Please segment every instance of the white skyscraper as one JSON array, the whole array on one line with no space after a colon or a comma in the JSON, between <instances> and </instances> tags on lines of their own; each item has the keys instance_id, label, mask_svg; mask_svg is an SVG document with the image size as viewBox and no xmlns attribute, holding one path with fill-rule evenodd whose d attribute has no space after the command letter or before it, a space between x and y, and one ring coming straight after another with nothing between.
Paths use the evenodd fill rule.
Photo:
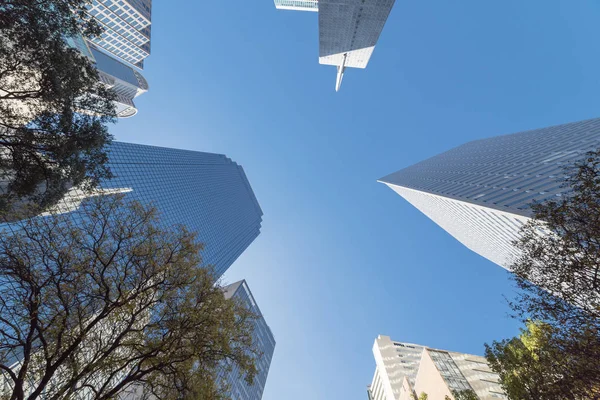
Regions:
<instances>
[{"instance_id":1,"label":"white skyscraper","mask_svg":"<svg viewBox=\"0 0 600 400\"><path fill-rule=\"evenodd\" d=\"M376 368L372 382L368 389L369 400L411 400L423 393L428 394L428 400L446 400L446 396L453 400L452 392L457 391L473 390L480 400L506 399L497 375L488 367L485 357L436 349L414 344L393 341L387 336L379 335L373 344L373 352L376 363Z\"/></svg>"},{"instance_id":2,"label":"white skyscraper","mask_svg":"<svg viewBox=\"0 0 600 400\"><path fill-rule=\"evenodd\" d=\"M318 0L275 0L275 5L277 9L291 10L298 11L309 11L318 12Z\"/></svg>"},{"instance_id":3,"label":"white skyscraper","mask_svg":"<svg viewBox=\"0 0 600 400\"><path fill-rule=\"evenodd\" d=\"M588 151L600 148L600 118L473 141L379 179L468 248L498 265L508 268L517 254L512 242L519 237L519 228L530 219L532 212L529 206L535 201L540 202L562 196L571 189L561 185L564 178L564 167L571 165Z\"/></svg>"},{"instance_id":4,"label":"white skyscraper","mask_svg":"<svg viewBox=\"0 0 600 400\"><path fill-rule=\"evenodd\" d=\"M338 67L335 88L338 92L346 68L366 68L395 0L275 0L275 8L282 9L309 11L318 11L319 39L319 63Z\"/></svg>"}]
</instances>

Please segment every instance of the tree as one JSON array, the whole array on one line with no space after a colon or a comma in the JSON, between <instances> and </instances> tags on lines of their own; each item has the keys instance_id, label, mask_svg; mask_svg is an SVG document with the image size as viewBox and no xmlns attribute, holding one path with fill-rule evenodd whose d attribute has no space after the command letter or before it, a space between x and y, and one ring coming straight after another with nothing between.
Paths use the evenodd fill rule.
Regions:
<instances>
[{"instance_id":1,"label":"tree","mask_svg":"<svg viewBox=\"0 0 600 400\"><path fill-rule=\"evenodd\" d=\"M473 390L469 389L464 389L466 390L453 390L452 393L454 400L478 400L479 398ZM446 396L445 400L453 400L448 396Z\"/></svg>"},{"instance_id":2,"label":"tree","mask_svg":"<svg viewBox=\"0 0 600 400\"><path fill-rule=\"evenodd\" d=\"M185 227L163 228L155 210L135 202L125 203L121 195L95 197L87 200L76 213L54 215L18 221L12 235L0 235L0 382L0 395L17 400L78 398L111 399L126 391L135 390L141 398L151 395L165 399L220 399L226 388L214 379L218 370L236 365L250 384L256 372L254 361L259 355L252 340L253 314L239 302L225 299L222 288L215 284L211 270L199 267L201 246Z\"/></svg>"},{"instance_id":3,"label":"tree","mask_svg":"<svg viewBox=\"0 0 600 400\"><path fill-rule=\"evenodd\" d=\"M586 370L600 367L600 363L595 354L586 355L578 352L571 354L554 339L555 328L541 322L529 322L518 337L493 343L491 346L486 344L486 357L492 370L499 374L502 385L509 398L517 400L552 399L560 400L569 399L585 399L594 398L599 394L590 383Z\"/></svg>"},{"instance_id":4,"label":"tree","mask_svg":"<svg viewBox=\"0 0 600 400\"><path fill-rule=\"evenodd\" d=\"M518 337L488 346L488 356L493 369L499 373L509 395L513 399L584 399L600 397L600 161L600 152L589 152L582 160L566 168L563 184L572 190L563 196L532 206L533 219L522 228L520 239L514 243L521 253L511 267L519 293L514 301L509 302L515 317L526 323L527 329Z\"/></svg>"},{"instance_id":5,"label":"tree","mask_svg":"<svg viewBox=\"0 0 600 400\"><path fill-rule=\"evenodd\" d=\"M88 58L66 43L68 39L97 36L102 32L99 24L85 12L88 0L5 0L0 5L0 183L0 212L9 213L14 205L24 201L44 208L57 202L70 186L94 187L101 179L110 177L110 171L105 165L107 158L104 146L112 140L105 125L115 121L114 93L101 83L97 71Z\"/></svg>"},{"instance_id":6,"label":"tree","mask_svg":"<svg viewBox=\"0 0 600 400\"><path fill-rule=\"evenodd\" d=\"M511 266L518 287L522 292L512 306L515 311L526 319L541 320L563 331L585 329L589 326L600 329L600 152L591 152L582 160L566 170L567 175L563 184L572 189L571 193L556 199L533 205L533 219L523 227L521 238L515 244L522 254Z\"/></svg>"},{"instance_id":7,"label":"tree","mask_svg":"<svg viewBox=\"0 0 600 400\"><path fill-rule=\"evenodd\" d=\"M423 392L417 397L414 393L412 396L414 400L428 400L428 394L427 394Z\"/></svg>"}]
</instances>

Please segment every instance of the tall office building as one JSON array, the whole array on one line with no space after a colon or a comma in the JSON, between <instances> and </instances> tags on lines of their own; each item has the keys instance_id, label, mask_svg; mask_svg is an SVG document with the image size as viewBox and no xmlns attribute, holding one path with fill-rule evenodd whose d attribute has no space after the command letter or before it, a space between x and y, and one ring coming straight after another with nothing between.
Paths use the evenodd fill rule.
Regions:
<instances>
[{"instance_id":1,"label":"tall office building","mask_svg":"<svg viewBox=\"0 0 600 400\"><path fill-rule=\"evenodd\" d=\"M414 344L393 341L387 336L379 335L373 344L373 352L376 363L376 368L373 379L367 390L369 400L411 400L423 393L428 394L428 400L445 400L447 396L453 400L452 392L459 391L472 390L480 400L507 399L500 385L498 375L491 371L484 357L473 355L442 350Z\"/></svg>"},{"instance_id":2,"label":"tall office building","mask_svg":"<svg viewBox=\"0 0 600 400\"><path fill-rule=\"evenodd\" d=\"M117 96L115 103L118 118L126 118L135 115L138 111L133 99L148 90L148 83L139 70L143 69L145 59L150 53L151 19L151 0L93 0L88 7L88 13L98 21L104 30L99 37L87 40L80 36L68 39L69 44L77 48L95 64L99 72L101 81L110 88L114 90Z\"/></svg>"},{"instance_id":3,"label":"tall office building","mask_svg":"<svg viewBox=\"0 0 600 400\"><path fill-rule=\"evenodd\" d=\"M335 89L339 91L346 68L366 68L395 0L275 0L276 8L309 11L318 11L319 41L319 63L336 66L337 70Z\"/></svg>"},{"instance_id":4,"label":"tall office building","mask_svg":"<svg viewBox=\"0 0 600 400\"><path fill-rule=\"evenodd\" d=\"M259 235L263 213L242 167L224 155L119 142L113 142L108 149L109 155L108 165L114 177L101 183L94 191L85 192L76 187L71 187L59 202L43 213L72 213L76 219L82 203L87 198L121 193L126 201L135 200L147 205L153 205L157 210L165 226L184 225L190 230L198 234L198 240L205 245L201 253L204 265L213 267L217 278L223 274L253 241ZM0 236L3 231L9 232L13 227L10 223L0 224Z\"/></svg>"},{"instance_id":5,"label":"tall office building","mask_svg":"<svg viewBox=\"0 0 600 400\"><path fill-rule=\"evenodd\" d=\"M183 225L198 235L198 240L205 245L201 253L204 265L213 267L217 278L223 274L253 241L259 235L263 214L242 167L223 155L119 142L110 144L108 165L115 177L100 183L99 187L89 192L72 186L60 201L40 215L71 213L76 219L81 205L87 198L121 193L126 201L133 200L156 207L164 226ZM14 226L10 223L0 224L0 235L11 231Z\"/></svg>"},{"instance_id":6,"label":"tall office building","mask_svg":"<svg viewBox=\"0 0 600 400\"><path fill-rule=\"evenodd\" d=\"M141 73L133 68L113 58L91 46L90 51L93 57L92 59L98 70L101 81L116 93L116 100L115 102L117 115L121 118L125 118L130 117L136 114L138 110L134 102L134 99L148 90L148 83Z\"/></svg>"},{"instance_id":7,"label":"tall office building","mask_svg":"<svg viewBox=\"0 0 600 400\"><path fill-rule=\"evenodd\" d=\"M309 11L318 12L318 0L275 0L275 5L277 9L291 10L298 11Z\"/></svg>"},{"instance_id":8,"label":"tall office building","mask_svg":"<svg viewBox=\"0 0 600 400\"><path fill-rule=\"evenodd\" d=\"M587 152L600 148L600 119L594 119L479 140L470 142L379 179L468 248L495 263L507 269L518 254L511 242L518 238L521 226L529 220L532 214L530 206L534 200L540 202L562 196L571 189L563 186L564 168L579 159Z\"/></svg>"},{"instance_id":9,"label":"tall office building","mask_svg":"<svg viewBox=\"0 0 600 400\"><path fill-rule=\"evenodd\" d=\"M115 177L101 184L103 190L120 190L125 192L125 198L139 201L145 204L153 204L160 213L164 222L170 225L181 224L198 233L198 240L206 245L201 255L205 264L214 266L216 275L221 276L251 243L259 235L262 218L262 211L242 167L223 155L118 142L114 142L110 147L109 166Z\"/></svg>"},{"instance_id":10,"label":"tall office building","mask_svg":"<svg viewBox=\"0 0 600 400\"><path fill-rule=\"evenodd\" d=\"M259 317L254 323L253 341L257 346L262 355L256 361L257 374L252 385L248 385L240 374L239 368L235 367L227 372L224 368L218 376L218 380L222 382L226 382L229 387L228 397L232 400L261 400L264 389L271 361L273 356L275 345L275 339L251 293L245 280L242 280L225 287L225 298L234 298L240 301Z\"/></svg>"},{"instance_id":11,"label":"tall office building","mask_svg":"<svg viewBox=\"0 0 600 400\"><path fill-rule=\"evenodd\" d=\"M49 214L69 214L76 221L81 217L81 206L88 198L121 194L126 201L133 200L156 207L163 226L185 225L189 230L198 233L198 240L205 245L201 253L204 266L213 266L218 279L223 274L260 233L262 211L242 167L223 155L119 142L110 144L108 165L115 177L103 182L95 190L85 191L72 186L61 200L39 216L45 216ZM274 337L262 317L255 322L254 336L264 354L257 362L258 374L254 385L245 387L243 381L234 381L233 374L228 378L235 386L236 393L246 393L247 397L234 397L234 399L259 399L262 394L275 344ZM246 303L255 314L262 315L245 282L241 281L227 287L226 296L236 298ZM3 222L0 226L0 236L12 234L15 224ZM138 386L120 398L138 398ZM4 386L7 379L0 374L0 389L8 387ZM20 354L13 359L11 368L17 368Z\"/></svg>"},{"instance_id":12,"label":"tall office building","mask_svg":"<svg viewBox=\"0 0 600 400\"><path fill-rule=\"evenodd\" d=\"M89 14L98 20L105 30L100 37L90 40L94 45L114 57L137 67L143 69L144 59L150 55L151 19L152 0L93 0L88 10Z\"/></svg>"},{"instance_id":13,"label":"tall office building","mask_svg":"<svg viewBox=\"0 0 600 400\"><path fill-rule=\"evenodd\" d=\"M118 118L127 118L136 114L138 111L133 99L148 91L148 84L146 80L139 71L116 58L111 57L106 53L99 51L96 47L85 40L81 34L66 39L69 46L77 49L91 61L97 68L99 75L100 81L115 92L116 98L114 102Z\"/></svg>"}]
</instances>

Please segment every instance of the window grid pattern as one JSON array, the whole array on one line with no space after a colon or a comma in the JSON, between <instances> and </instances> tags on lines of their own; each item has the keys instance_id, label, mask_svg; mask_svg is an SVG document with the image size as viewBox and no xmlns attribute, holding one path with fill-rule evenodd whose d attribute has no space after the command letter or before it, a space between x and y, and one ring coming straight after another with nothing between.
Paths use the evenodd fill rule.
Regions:
<instances>
[{"instance_id":1,"label":"window grid pattern","mask_svg":"<svg viewBox=\"0 0 600 400\"><path fill-rule=\"evenodd\" d=\"M115 177L101 184L102 189L132 188L130 192L125 195L125 199L137 200L144 204L156 206L163 222L168 226L182 224L198 234L198 240L205 245L202 254L204 265L212 265L218 278L224 273L259 234L262 218L262 211L241 166L233 162L224 155L117 142L110 146L109 165Z\"/></svg>"},{"instance_id":2,"label":"window grid pattern","mask_svg":"<svg viewBox=\"0 0 600 400\"><path fill-rule=\"evenodd\" d=\"M451 356L447 352L428 349L428 353L442 377L451 391L455 391L472 390L471 386L460 370L454 362Z\"/></svg>"},{"instance_id":3,"label":"window grid pattern","mask_svg":"<svg viewBox=\"0 0 600 400\"><path fill-rule=\"evenodd\" d=\"M600 148L600 118L474 141L473 141L389 175L379 180L389 186L467 247L498 265L508 268L518 253L512 242L519 237L519 228L529 220L532 213L531 204L557 198L568 194L571 189L564 186L565 168L581 158L589 151Z\"/></svg>"},{"instance_id":4,"label":"window grid pattern","mask_svg":"<svg viewBox=\"0 0 600 400\"><path fill-rule=\"evenodd\" d=\"M117 113L120 117L135 115L137 109L133 100L136 97L146 92L148 88L147 82L140 73L136 71L131 67L112 57L98 50L94 46L90 46L90 50L98 70L101 81L113 90L117 95L116 103Z\"/></svg>"},{"instance_id":5,"label":"window grid pattern","mask_svg":"<svg viewBox=\"0 0 600 400\"><path fill-rule=\"evenodd\" d=\"M98 20L104 26L104 31L100 37L92 39L92 42L121 59L133 65L141 67L143 61L150 53L150 22L151 0L94 0L88 9L88 13Z\"/></svg>"},{"instance_id":6,"label":"window grid pattern","mask_svg":"<svg viewBox=\"0 0 600 400\"><path fill-rule=\"evenodd\" d=\"M530 204L535 200L539 202L562 195L570 189L561 186L561 181L564 177L564 167L579 159L587 152L600 148L600 119L594 119L474 141L465 144L382 178L382 182L468 202L525 216L531 216Z\"/></svg>"},{"instance_id":7,"label":"window grid pattern","mask_svg":"<svg viewBox=\"0 0 600 400\"><path fill-rule=\"evenodd\" d=\"M373 0L366 3L362 0L319 0L319 60L320 64L340 66L343 62L346 67L359 68L366 68L372 54L375 45L382 31L395 0Z\"/></svg>"},{"instance_id":8,"label":"window grid pattern","mask_svg":"<svg viewBox=\"0 0 600 400\"><path fill-rule=\"evenodd\" d=\"M519 231L522 225L527 222L529 218L453 199L401 187L388 185L416 208L468 248L504 268L508 268L518 253L512 242L519 238Z\"/></svg>"},{"instance_id":9,"label":"window grid pattern","mask_svg":"<svg viewBox=\"0 0 600 400\"><path fill-rule=\"evenodd\" d=\"M398 358L399 359L394 361L401 366L402 372L402 377L406 376L411 385L415 386L415 381L424 348L423 347L405 343L394 342ZM398 389L395 389L394 392L396 393ZM401 384L402 378L399 383Z\"/></svg>"},{"instance_id":10,"label":"window grid pattern","mask_svg":"<svg viewBox=\"0 0 600 400\"><path fill-rule=\"evenodd\" d=\"M498 375L491 370L487 363L486 359L483 357L459 353L449 352L454 362L477 395L482 400L489 400L498 398L507 399L502 389Z\"/></svg>"},{"instance_id":11,"label":"window grid pattern","mask_svg":"<svg viewBox=\"0 0 600 400\"><path fill-rule=\"evenodd\" d=\"M369 389L374 400L395 400L409 394L414 394L416 378L419 377L420 385L419 391L428 391L423 385L434 373L427 367L424 371L420 371L423 360L429 366L429 357L450 390L474 390L480 400L488 400L506 397L499 383L499 377L489 367L484 357L468 354L435 349L415 344L392 341L390 337L380 335L376 340L373 349L376 362L376 370Z\"/></svg>"},{"instance_id":12,"label":"window grid pattern","mask_svg":"<svg viewBox=\"0 0 600 400\"><path fill-rule=\"evenodd\" d=\"M301 11L318 11L318 0L275 0L275 5L277 9L281 9Z\"/></svg>"},{"instance_id":13,"label":"window grid pattern","mask_svg":"<svg viewBox=\"0 0 600 400\"><path fill-rule=\"evenodd\" d=\"M408 343L394 342L388 337L380 337L376 341L373 349L377 364L375 374L371 385L373 394L376 400L392 400L399 397L403 389L405 377L408 380L409 384L414 386L424 347Z\"/></svg>"},{"instance_id":14,"label":"window grid pattern","mask_svg":"<svg viewBox=\"0 0 600 400\"><path fill-rule=\"evenodd\" d=\"M218 371L217 381L226 383L229 389L228 396L232 400L260 400L263 394L276 342L272 333L260 311L245 281L241 281L230 285L225 288L225 296L240 301L259 317L254 323L253 340L261 354L259 358L255 360L257 371L253 384L249 385L244 381L244 377L238 367L234 365L229 365L229 369L225 367Z\"/></svg>"}]
</instances>

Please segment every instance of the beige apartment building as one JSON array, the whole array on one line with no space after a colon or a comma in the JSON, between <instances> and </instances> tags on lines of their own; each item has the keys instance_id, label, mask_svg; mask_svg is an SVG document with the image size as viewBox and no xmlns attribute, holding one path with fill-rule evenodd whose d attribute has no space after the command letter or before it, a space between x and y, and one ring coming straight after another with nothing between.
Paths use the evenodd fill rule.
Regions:
<instances>
[{"instance_id":1,"label":"beige apartment building","mask_svg":"<svg viewBox=\"0 0 600 400\"><path fill-rule=\"evenodd\" d=\"M436 349L414 344L392 341L389 336L379 335L374 343L373 352L376 363L376 368L373 380L367 391L370 400L411 400L422 393L426 393L429 400L443 400L447 398L453 399L452 391L472 390L482 400L507 399L502 389L497 375L489 367L484 357Z\"/></svg>"}]
</instances>

